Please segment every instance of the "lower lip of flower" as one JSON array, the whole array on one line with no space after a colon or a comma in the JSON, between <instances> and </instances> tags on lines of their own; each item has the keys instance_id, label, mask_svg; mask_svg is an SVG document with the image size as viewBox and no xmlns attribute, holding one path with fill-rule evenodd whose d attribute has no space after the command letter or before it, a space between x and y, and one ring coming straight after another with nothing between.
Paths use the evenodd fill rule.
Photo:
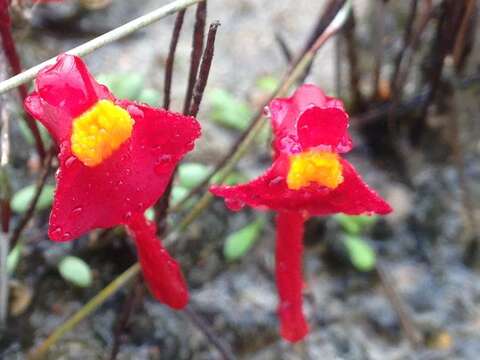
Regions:
<instances>
[{"instance_id":1,"label":"lower lip of flower","mask_svg":"<svg viewBox=\"0 0 480 360\"><path fill-rule=\"evenodd\" d=\"M126 141L131 137L134 121L128 112L119 106L108 100L100 100L87 111L73 120L71 140L71 145L72 153L86 166L93 167L98 165L108 158Z\"/></svg>"},{"instance_id":2,"label":"lower lip of flower","mask_svg":"<svg viewBox=\"0 0 480 360\"><path fill-rule=\"evenodd\" d=\"M330 189L335 189L343 182L342 169L338 154L331 152L311 150L290 156L290 167L287 178L287 187L292 190L297 190L315 183L319 185L324 186Z\"/></svg>"}]
</instances>

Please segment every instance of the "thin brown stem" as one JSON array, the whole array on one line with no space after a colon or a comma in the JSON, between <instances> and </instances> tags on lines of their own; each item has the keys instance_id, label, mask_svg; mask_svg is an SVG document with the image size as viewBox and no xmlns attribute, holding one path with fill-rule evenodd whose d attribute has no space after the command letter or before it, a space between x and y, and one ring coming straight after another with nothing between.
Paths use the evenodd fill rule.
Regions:
<instances>
[{"instance_id":1,"label":"thin brown stem","mask_svg":"<svg viewBox=\"0 0 480 360\"><path fill-rule=\"evenodd\" d=\"M14 229L10 240L10 244L11 248L14 248L20 237L33 215L38 201L47 179L50 172L51 166L55 151L52 146L45 159L43 169L38 179L34 195L29 205L27 210Z\"/></svg>"},{"instance_id":2,"label":"thin brown stem","mask_svg":"<svg viewBox=\"0 0 480 360\"><path fill-rule=\"evenodd\" d=\"M380 88L381 72L383 60L384 52L384 47L383 43L385 31L385 0L375 0L375 18L374 35L374 67L373 74L372 97L374 99L378 99L380 94Z\"/></svg>"},{"instance_id":3,"label":"thin brown stem","mask_svg":"<svg viewBox=\"0 0 480 360\"><path fill-rule=\"evenodd\" d=\"M195 22L193 36L193 41L190 62L190 66L188 82L184 102L183 113L187 115L190 108L195 84L203 50L205 29L206 25L207 1L205 0L197 5L195 18Z\"/></svg>"},{"instance_id":4,"label":"thin brown stem","mask_svg":"<svg viewBox=\"0 0 480 360\"><path fill-rule=\"evenodd\" d=\"M221 24L217 21L210 25L205 50L203 54L197 80L196 79L193 95L192 103L189 111L189 115L196 117L198 113L203 96L207 83L214 54L215 41L216 37L217 30L220 25Z\"/></svg>"},{"instance_id":5,"label":"thin brown stem","mask_svg":"<svg viewBox=\"0 0 480 360\"><path fill-rule=\"evenodd\" d=\"M163 107L168 110L170 108L171 86L173 74L173 70L175 58L175 54L178 42L182 28L184 20L186 9L183 9L177 13L177 14L171 39L170 44L168 56L166 62L165 68L164 91L164 100Z\"/></svg>"},{"instance_id":6,"label":"thin brown stem","mask_svg":"<svg viewBox=\"0 0 480 360\"><path fill-rule=\"evenodd\" d=\"M380 264L378 262L375 269L381 284L384 289L387 298L396 312L399 318L402 327L404 331L405 335L409 341L412 347L415 348L421 343L421 339L419 334L401 298L394 287L393 283L384 267Z\"/></svg>"},{"instance_id":7,"label":"thin brown stem","mask_svg":"<svg viewBox=\"0 0 480 360\"><path fill-rule=\"evenodd\" d=\"M287 65L291 63L292 59L292 53L286 41L281 34L277 32L276 34L275 32L275 40L279 46L279 47L284 58L287 64Z\"/></svg>"},{"instance_id":8,"label":"thin brown stem","mask_svg":"<svg viewBox=\"0 0 480 360\"><path fill-rule=\"evenodd\" d=\"M0 0L0 40L3 50L11 69L11 72L15 75L21 73L21 63L16 48L14 39L11 32L11 19L9 13L9 1L5 0ZM45 154L45 149L37 124L34 119L27 114L25 114L25 121L34 139L37 152L40 158L44 160ZM25 85L21 85L18 89L22 105L27 95L27 89Z\"/></svg>"},{"instance_id":9,"label":"thin brown stem","mask_svg":"<svg viewBox=\"0 0 480 360\"><path fill-rule=\"evenodd\" d=\"M121 338L128 324L131 315L135 309L142 299L144 286L143 287L142 275L138 275L123 304L122 309L117 318L116 324L114 328L114 336L112 348L110 356L110 360L115 360L117 356L120 349L121 342Z\"/></svg>"},{"instance_id":10,"label":"thin brown stem","mask_svg":"<svg viewBox=\"0 0 480 360\"><path fill-rule=\"evenodd\" d=\"M349 69L349 86L352 105L352 109L358 110L364 108L364 98L360 89L360 72L358 62L359 61L358 50L355 34L355 29L356 23L354 10L352 9L344 27L342 34L345 39L347 61Z\"/></svg>"},{"instance_id":11,"label":"thin brown stem","mask_svg":"<svg viewBox=\"0 0 480 360\"><path fill-rule=\"evenodd\" d=\"M193 308L191 304L185 308L183 312L187 319L198 329L204 334L207 339L215 348L221 355L222 359L227 360L234 360L235 357L230 348L214 331L206 321Z\"/></svg>"}]
</instances>

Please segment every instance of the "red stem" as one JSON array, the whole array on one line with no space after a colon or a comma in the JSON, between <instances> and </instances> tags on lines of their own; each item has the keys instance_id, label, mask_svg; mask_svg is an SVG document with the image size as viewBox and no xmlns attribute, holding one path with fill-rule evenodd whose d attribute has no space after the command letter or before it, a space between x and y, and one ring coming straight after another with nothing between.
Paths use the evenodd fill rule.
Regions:
<instances>
[{"instance_id":1,"label":"red stem","mask_svg":"<svg viewBox=\"0 0 480 360\"><path fill-rule=\"evenodd\" d=\"M283 338L289 341L294 342L301 340L308 332L308 325L304 317L302 307L302 289L303 285L302 270L303 241L304 225L306 218L299 212L292 212L280 211L277 215L276 269L276 278L279 301L278 312L280 319L280 333Z\"/></svg>"},{"instance_id":2,"label":"red stem","mask_svg":"<svg viewBox=\"0 0 480 360\"><path fill-rule=\"evenodd\" d=\"M152 222L146 219L143 214L133 214L126 225L137 245L139 259L145 279L151 291L156 299L175 309L182 309L187 305L189 298L188 289L180 268L178 263L171 257L163 246L160 240L156 236L156 225Z\"/></svg>"},{"instance_id":3,"label":"red stem","mask_svg":"<svg viewBox=\"0 0 480 360\"><path fill-rule=\"evenodd\" d=\"M15 75L21 73L21 63L15 45L11 30L11 19L8 10L10 2L9 0L0 0L0 40L5 56L7 59L12 72ZM25 120L34 138L38 154L42 160L44 159L46 154L42 139L36 121L27 114L25 114ZM22 104L27 95L27 89L25 85L20 85L18 88Z\"/></svg>"}]
</instances>

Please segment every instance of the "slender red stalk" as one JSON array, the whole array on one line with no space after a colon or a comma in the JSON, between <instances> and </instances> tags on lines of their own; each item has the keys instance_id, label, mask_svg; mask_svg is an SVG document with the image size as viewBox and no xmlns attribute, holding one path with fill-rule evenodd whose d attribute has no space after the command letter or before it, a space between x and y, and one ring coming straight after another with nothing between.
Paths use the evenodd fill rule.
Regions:
<instances>
[{"instance_id":1,"label":"slender red stalk","mask_svg":"<svg viewBox=\"0 0 480 360\"><path fill-rule=\"evenodd\" d=\"M15 75L21 73L21 63L16 49L14 40L11 31L11 19L8 10L10 4L10 0L0 0L0 42L12 72ZM36 122L28 115L26 115L25 120L34 138L38 154L42 160L46 155L42 139ZM22 103L25 99L27 95L27 89L25 85L20 85L18 88Z\"/></svg>"},{"instance_id":2,"label":"slender red stalk","mask_svg":"<svg viewBox=\"0 0 480 360\"><path fill-rule=\"evenodd\" d=\"M302 289L303 285L302 268L303 244L303 238L305 217L299 212L295 212L279 211L277 215L276 265L276 280L279 297L279 302L278 311L280 319L280 333L283 338L289 341L294 342L301 340L308 332L308 325L304 317L302 306Z\"/></svg>"},{"instance_id":3,"label":"slender red stalk","mask_svg":"<svg viewBox=\"0 0 480 360\"><path fill-rule=\"evenodd\" d=\"M182 309L187 305L189 297L187 286L178 263L171 257L160 241L156 236L156 225L152 222L146 219L143 214L136 213L131 217L126 225L135 241L138 249L138 256L140 261L144 276L155 298L173 308L178 309Z\"/></svg>"}]
</instances>

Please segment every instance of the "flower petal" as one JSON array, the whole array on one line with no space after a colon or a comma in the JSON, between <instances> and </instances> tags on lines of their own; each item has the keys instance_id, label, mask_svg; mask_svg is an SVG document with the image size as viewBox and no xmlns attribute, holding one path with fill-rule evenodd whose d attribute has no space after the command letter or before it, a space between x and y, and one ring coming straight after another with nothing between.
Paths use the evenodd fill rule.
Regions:
<instances>
[{"instance_id":1,"label":"flower petal","mask_svg":"<svg viewBox=\"0 0 480 360\"><path fill-rule=\"evenodd\" d=\"M301 151L297 134L297 123L304 112L311 107L318 107L323 109L330 108L334 108L344 112L343 103L338 99L327 97L321 89L312 84L304 84L297 89L291 97L274 99L268 106L269 111L275 138L273 145L277 152L295 153Z\"/></svg>"},{"instance_id":2,"label":"flower petal","mask_svg":"<svg viewBox=\"0 0 480 360\"><path fill-rule=\"evenodd\" d=\"M145 279L151 291L157 300L175 309L182 309L187 305L189 298L188 289L179 265L169 254L160 241L156 236L156 227L154 223L146 220L143 214L134 214L127 225L133 236L137 245L139 259Z\"/></svg>"},{"instance_id":3,"label":"flower petal","mask_svg":"<svg viewBox=\"0 0 480 360\"><path fill-rule=\"evenodd\" d=\"M128 222L133 213L142 213L156 201L162 194L178 161L193 148L195 139L200 136L200 126L194 118L126 101L120 101L116 103L126 109L135 121L132 137L123 144L107 159L96 167L87 167L72 155L69 140L62 143L59 157L60 167L57 176L57 188L51 214L49 233L50 238L57 241L65 241L73 239L94 228L105 228Z\"/></svg>"},{"instance_id":4,"label":"flower petal","mask_svg":"<svg viewBox=\"0 0 480 360\"><path fill-rule=\"evenodd\" d=\"M287 155L281 155L264 174L248 183L235 186L212 186L210 190L215 195L224 197L227 206L234 210L239 210L242 206L247 205L259 209L270 209L278 211L305 211L312 215L328 215L341 212L351 215L356 215L368 213L386 214L392 211L391 207L377 194L363 182L351 164L345 160L341 159L344 180L334 191L320 185L311 185L300 190L292 190L288 188L285 180L289 165L289 161Z\"/></svg>"},{"instance_id":5,"label":"flower petal","mask_svg":"<svg viewBox=\"0 0 480 360\"><path fill-rule=\"evenodd\" d=\"M44 69L40 72L35 81L35 85L36 91L25 100L25 106L28 112L43 124L57 141L65 140L70 132L71 124L72 120L87 110L100 99L109 99L113 100L113 97L106 87L97 83L88 70L81 58L72 55L65 54L58 56L55 64Z\"/></svg>"},{"instance_id":6,"label":"flower petal","mask_svg":"<svg viewBox=\"0 0 480 360\"><path fill-rule=\"evenodd\" d=\"M340 152L347 152L351 150L352 142L347 132L348 124L348 116L343 110L336 108L322 108L314 106L304 111L300 116L297 123L297 130L299 142L302 146L302 150L305 151L311 148L319 147L324 148L329 151Z\"/></svg>"}]
</instances>

